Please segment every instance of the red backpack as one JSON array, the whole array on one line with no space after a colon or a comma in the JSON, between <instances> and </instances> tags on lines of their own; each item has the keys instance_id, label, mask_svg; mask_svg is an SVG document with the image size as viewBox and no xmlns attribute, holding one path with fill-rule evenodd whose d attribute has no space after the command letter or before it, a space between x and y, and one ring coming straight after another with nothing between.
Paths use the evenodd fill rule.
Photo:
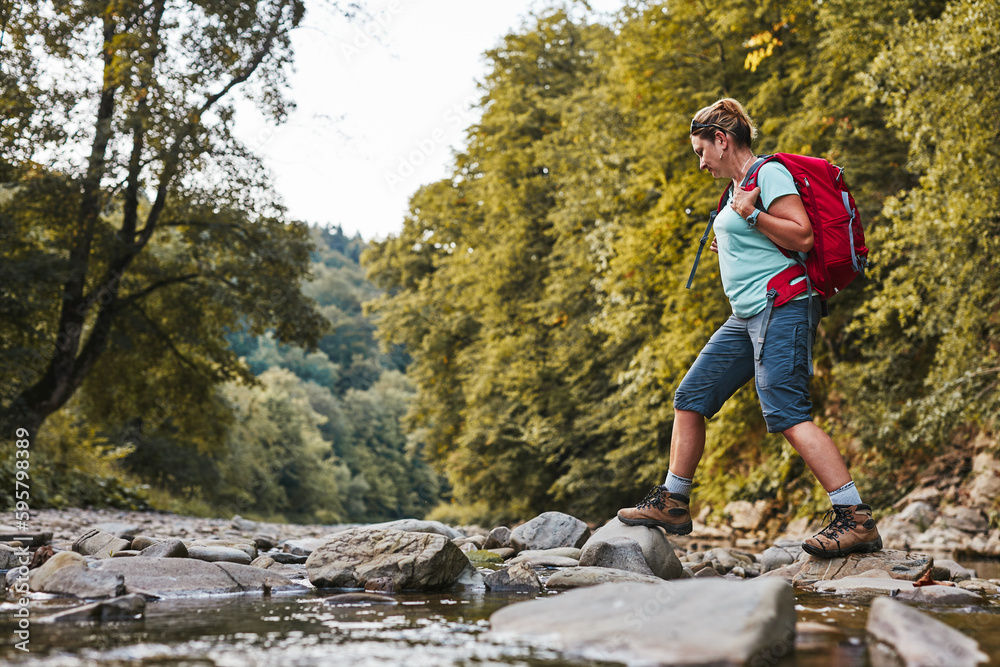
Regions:
<instances>
[{"instance_id":1,"label":"red backpack","mask_svg":"<svg viewBox=\"0 0 1000 667\"><path fill-rule=\"evenodd\" d=\"M756 187L760 168L769 161L777 160L790 172L813 228L814 245L804 261L799 254L777 246L782 253L795 260L796 264L780 272L769 280L765 313L759 341L759 349L763 350L763 340L772 307L781 305L806 292L818 294L822 301L822 313L827 314L826 301L866 270L868 252L860 219L854 200L843 179L843 170L824 159L785 153L759 156L742 182L743 189L750 190ZM691 287L698 263L716 216L727 204L732 188L731 184L723 194L716 210L711 213L687 285ZM764 212L763 202L758 198L754 205ZM812 311L809 309L809 325L811 330ZM809 345L809 364L811 369L811 345ZM792 281L804 276L806 280Z\"/></svg>"},{"instance_id":2,"label":"red backpack","mask_svg":"<svg viewBox=\"0 0 1000 667\"><path fill-rule=\"evenodd\" d=\"M799 260L799 255L778 247L786 256L795 258L798 263L774 276L768 283L768 296L777 307L810 289L825 301L845 287L867 267L868 250L865 244L864 234L855 202L843 179L843 169L832 164L825 159L784 153L758 157L741 184L746 191L756 187L760 168L769 161L778 160L791 174L813 228L814 244L804 263ZM731 184L720 198L718 207L711 215L687 284L690 289L701 253L711 230L715 217L727 203L732 189ZM759 197L755 207L765 210ZM807 278L794 284L789 283L803 276Z\"/></svg>"}]
</instances>

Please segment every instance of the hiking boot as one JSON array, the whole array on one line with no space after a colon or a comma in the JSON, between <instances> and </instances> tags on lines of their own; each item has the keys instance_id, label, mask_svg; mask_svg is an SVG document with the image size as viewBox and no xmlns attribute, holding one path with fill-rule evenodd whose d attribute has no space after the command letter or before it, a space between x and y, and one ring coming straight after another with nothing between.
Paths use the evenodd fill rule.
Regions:
<instances>
[{"instance_id":1,"label":"hiking boot","mask_svg":"<svg viewBox=\"0 0 1000 667\"><path fill-rule=\"evenodd\" d=\"M692 529L692 523L689 510L689 498L681 494L667 492L663 486L655 486L636 507L619 510L616 517L623 523L629 525L658 526L663 528L669 533L677 535L685 535L690 533Z\"/></svg>"},{"instance_id":2,"label":"hiking boot","mask_svg":"<svg viewBox=\"0 0 1000 667\"><path fill-rule=\"evenodd\" d=\"M873 518L871 506L865 504L857 505L835 505L827 513L824 520L832 515L831 522L815 536L804 541L802 545L804 551L814 556L826 558L842 557L852 553L872 553L882 549L882 541Z\"/></svg>"}]
</instances>

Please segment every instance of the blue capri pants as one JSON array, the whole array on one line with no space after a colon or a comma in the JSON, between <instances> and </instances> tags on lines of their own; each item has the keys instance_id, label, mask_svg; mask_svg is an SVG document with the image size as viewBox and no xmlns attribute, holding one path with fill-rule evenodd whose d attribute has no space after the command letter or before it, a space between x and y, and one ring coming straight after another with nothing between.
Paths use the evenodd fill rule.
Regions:
<instances>
[{"instance_id":1,"label":"blue capri pants","mask_svg":"<svg viewBox=\"0 0 1000 667\"><path fill-rule=\"evenodd\" d=\"M763 312L747 319L733 315L714 333L684 377L674 396L674 408L697 412L711 419L732 395L753 377L768 432L777 433L811 419L809 351L820 315L820 301L817 297L792 301L771 310L762 351L758 344L759 334L764 318ZM811 329L808 314L808 308L813 308Z\"/></svg>"}]
</instances>

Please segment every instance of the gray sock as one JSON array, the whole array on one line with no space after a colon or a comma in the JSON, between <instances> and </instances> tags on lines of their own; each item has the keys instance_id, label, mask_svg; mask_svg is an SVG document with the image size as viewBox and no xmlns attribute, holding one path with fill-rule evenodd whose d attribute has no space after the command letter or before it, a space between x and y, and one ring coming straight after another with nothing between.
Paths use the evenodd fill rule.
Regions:
<instances>
[{"instance_id":1,"label":"gray sock","mask_svg":"<svg viewBox=\"0 0 1000 667\"><path fill-rule=\"evenodd\" d=\"M853 481L852 481L828 494L832 503L836 505L858 505L863 503Z\"/></svg>"},{"instance_id":2,"label":"gray sock","mask_svg":"<svg viewBox=\"0 0 1000 667\"><path fill-rule=\"evenodd\" d=\"M663 485L669 493L677 493L690 498L693 480L681 477L674 474L668 470L666 479Z\"/></svg>"}]
</instances>

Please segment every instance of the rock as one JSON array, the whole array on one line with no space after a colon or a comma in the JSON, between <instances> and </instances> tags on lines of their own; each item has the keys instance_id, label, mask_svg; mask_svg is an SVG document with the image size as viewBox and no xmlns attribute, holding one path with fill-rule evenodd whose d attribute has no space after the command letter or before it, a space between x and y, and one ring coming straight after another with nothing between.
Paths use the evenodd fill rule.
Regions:
<instances>
[{"instance_id":1,"label":"rock","mask_svg":"<svg viewBox=\"0 0 1000 667\"><path fill-rule=\"evenodd\" d=\"M734 501L727 504L723 511L731 517L729 524L732 528L741 530L754 531L761 527L766 514L769 503L763 499L754 503L746 501Z\"/></svg>"},{"instance_id":2,"label":"rock","mask_svg":"<svg viewBox=\"0 0 1000 667\"><path fill-rule=\"evenodd\" d=\"M914 553L892 550L883 550L870 554L854 554L841 558L819 558L811 556L805 560L800 570L795 576L793 582L797 586L807 586L818 581L831 580L857 576L869 570L880 570L886 572L891 578L909 581L915 581L931 569L934 560L926 554Z\"/></svg>"},{"instance_id":3,"label":"rock","mask_svg":"<svg viewBox=\"0 0 1000 667\"><path fill-rule=\"evenodd\" d=\"M618 569L652 576L656 576L646 562L638 542L628 537L619 536L599 541L589 541L580 558L579 566L594 566Z\"/></svg>"},{"instance_id":4,"label":"rock","mask_svg":"<svg viewBox=\"0 0 1000 667\"><path fill-rule=\"evenodd\" d=\"M660 583L664 581L658 577L611 568L589 566L560 570L549 577L545 584L547 589L561 589L587 587L610 583L634 582L641 583Z\"/></svg>"},{"instance_id":5,"label":"rock","mask_svg":"<svg viewBox=\"0 0 1000 667\"><path fill-rule=\"evenodd\" d=\"M663 529L643 526L628 526L622 523L615 517L597 530L584 546L585 550L592 543L609 540L616 537L624 537L634 540L639 544L645 560L651 571L657 576L663 579L678 579L681 575L683 568L668 538L666 533Z\"/></svg>"},{"instance_id":6,"label":"rock","mask_svg":"<svg viewBox=\"0 0 1000 667\"><path fill-rule=\"evenodd\" d=\"M125 593L124 577L116 574L88 568L86 560L77 552L61 552L56 554L43 565L31 573L29 581L29 589L46 593L84 598L95 598L116 597ZM136 559L109 559L103 562L134 563Z\"/></svg>"},{"instance_id":7,"label":"rock","mask_svg":"<svg viewBox=\"0 0 1000 667\"><path fill-rule=\"evenodd\" d=\"M447 537L429 533L388 530L375 530L368 527L352 529L338 533L310 555L305 564L310 580L316 587L363 587L368 580L378 577L390 577L399 590L427 590L444 588L453 585L469 563L468 559Z\"/></svg>"},{"instance_id":8,"label":"rock","mask_svg":"<svg viewBox=\"0 0 1000 667\"><path fill-rule=\"evenodd\" d=\"M1000 557L1000 529L994 529L987 535L978 534L973 536L963 549L967 556L993 558Z\"/></svg>"},{"instance_id":9,"label":"rock","mask_svg":"<svg viewBox=\"0 0 1000 667\"><path fill-rule=\"evenodd\" d=\"M697 570L692 570L695 578L709 578L720 577L721 575L714 567L708 566L709 567L704 567Z\"/></svg>"},{"instance_id":10,"label":"rock","mask_svg":"<svg viewBox=\"0 0 1000 667\"><path fill-rule=\"evenodd\" d=\"M100 561L94 565L93 571L123 576L128 592L147 593L156 595L190 593L225 593L259 591L265 586L272 589L293 587L292 582L288 578L261 568L226 562L209 562L188 558L136 558L132 559L109 559Z\"/></svg>"},{"instance_id":11,"label":"rock","mask_svg":"<svg viewBox=\"0 0 1000 667\"><path fill-rule=\"evenodd\" d=\"M336 606L349 605L369 605L373 604L382 605L395 605L399 604L397 601L385 594L356 592L334 595L324 599L325 603Z\"/></svg>"},{"instance_id":12,"label":"rock","mask_svg":"<svg viewBox=\"0 0 1000 667\"><path fill-rule=\"evenodd\" d=\"M1000 461L988 452L981 452L973 458L971 475L972 481L966 485L969 495L969 502L972 506L986 510L993 508L997 497L1000 497Z\"/></svg>"},{"instance_id":13,"label":"rock","mask_svg":"<svg viewBox=\"0 0 1000 667\"><path fill-rule=\"evenodd\" d=\"M260 533L258 533L253 536L252 541L257 546L258 553L262 552L269 551L276 546L278 541L275 535Z\"/></svg>"},{"instance_id":14,"label":"rock","mask_svg":"<svg viewBox=\"0 0 1000 667\"><path fill-rule=\"evenodd\" d=\"M515 528L511 533L510 541L512 546L519 551L549 549L561 547L570 547L581 548L586 541L589 531L586 523L567 514L559 512L546 512Z\"/></svg>"},{"instance_id":15,"label":"rock","mask_svg":"<svg viewBox=\"0 0 1000 667\"><path fill-rule=\"evenodd\" d=\"M996 580L987 580L976 578L960 581L957 585L963 589L983 594L994 595L1000 593L1000 583Z\"/></svg>"},{"instance_id":16,"label":"rock","mask_svg":"<svg viewBox=\"0 0 1000 667\"><path fill-rule=\"evenodd\" d=\"M541 590L542 585L537 575L530 565L522 562L490 573L485 576L484 582L487 589L493 591L534 593Z\"/></svg>"},{"instance_id":17,"label":"rock","mask_svg":"<svg viewBox=\"0 0 1000 667\"><path fill-rule=\"evenodd\" d=\"M544 556L545 557L561 557L579 560L583 551L579 548L567 547L536 550L524 550L518 553L517 556L534 557Z\"/></svg>"},{"instance_id":18,"label":"rock","mask_svg":"<svg viewBox=\"0 0 1000 667\"><path fill-rule=\"evenodd\" d=\"M776 546L772 546L765 550L761 555L761 569L763 573L769 572L785 566L794 563L796 556L791 553L788 549Z\"/></svg>"},{"instance_id":19,"label":"rock","mask_svg":"<svg viewBox=\"0 0 1000 667\"><path fill-rule=\"evenodd\" d=\"M476 551L467 552L466 555L470 562L475 565L492 564L502 564L504 559L500 555L488 550L474 550Z\"/></svg>"},{"instance_id":20,"label":"rock","mask_svg":"<svg viewBox=\"0 0 1000 667\"><path fill-rule=\"evenodd\" d=\"M132 539L131 548L141 552L153 545L164 541L165 540L144 535L137 535Z\"/></svg>"},{"instance_id":21,"label":"rock","mask_svg":"<svg viewBox=\"0 0 1000 667\"><path fill-rule=\"evenodd\" d=\"M92 528L102 532L107 533L119 538L125 539L130 542L139 531L139 529L135 524L119 522L106 522L94 525Z\"/></svg>"},{"instance_id":22,"label":"rock","mask_svg":"<svg viewBox=\"0 0 1000 667\"><path fill-rule=\"evenodd\" d=\"M513 557L516 553L514 549L509 547L493 547L490 551L500 556L505 560Z\"/></svg>"},{"instance_id":23,"label":"rock","mask_svg":"<svg viewBox=\"0 0 1000 667\"><path fill-rule=\"evenodd\" d=\"M244 551L235 548L225 547L191 546L188 550L188 557L194 559L210 562L227 562L248 565L252 562L251 557Z\"/></svg>"},{"instance_id":24,"label":"rock","mask_svg":"<svg viewBox=\"0 0 1000 667\"><path fill-rule=\"evenodd\" d=\"M251 533L257 530L257 522L245 519L237 514L231 520L232 527L239 531Z\"/></svg>"},{"instance_id":25,"label":"rock","mask_svg":"<svg viewBox=\"0 0 1000 667\"><path fill-rule=\"evenodd\" d=\"M0 544L0 569L5 570L21 566L18 557L18 552L13 548L5 544Z\"/></svg>"},{"instance_id":26,"label":"rock","mask_svg":"<svg viewBox=\"0 0 1000 667\"><path fill-rule=\"evenodd\" d=\"M383 577L368 580L364 587L366 591L373 592L390 593L388 594L396 593L396 589L394 581L388 577Z\"/></svg>"},{"instance_id":27,"label":"rock","mask_svg":"<svg viewBox=\"0 0 1000 667\"><path fill-rule=\"evenodd\" d=\"M977 533L989 531L989 524L987 518L980 510L972 508L951 506L944 509L941 516L939 516L935 523L937 525L942 525L948 528L971 533Z\"/></svg>"},{"instance_id":28,"label":"rock","mask_svg":"<svg viewBox=\"0 0 1000 667\"><path fill-rule=\"evenodd\" d=\"M83 555L90 555L100 558L109 558L113 552L128 549L130 545L130 541L96 529L92 529L80 536L72 545L72 550Z\"/></svg>"},{"instance_id":29,"label":"rock","mask_svg":"<svg viewBox=\"0 0 1000 667\"><path fill-rule=\"evenodd\" d=\"M716 547L706 552L703 559L706 560L719 563L723 568L727 572L738 566L749 566L754 562L750 557L736 553L721 547Z\"/></svg>"},{"instance_id":30,"label":"rock","mask_svg":"<svg viewBox=\"0 0 1000 667\"><path fill-rule=\"evenodd\" d=\"M482 549L486 538L486 536L476 535L476 536L456 538L452 540L458 547L464 551L473 551Z\"/></svg>"},{"instance_id":31,"label":"rock","mask_svg":"<svg viewBox=\"0 0 1000 667\"><path fill-rule=\"evenodd\" d=\"M304 565L307 560L307 555L298 555L282 552L268 554L276 563L287 565Z\"/></svg>"},{"instance_id":32,"label":"rock","mask_svg":"<svg viewBox=\"0 0 1000 667\"><path fill-rule=\"evenodd\" d=\"M897 515L898 519L909 523L917 527L921 531L925 530L930 527L938 515L937 510L931 505L924 501L916 501L909 504ZM881 532L881 521L879 527Z\"/></svg>"},{"instance_id":33,"label":"rock","mask_svg":"<svg viewBox=\"0 0 1000 667\"><path fill-rule=\"evenodd\" d=\"M508 561L508 565L523 564L527 564L533 567L575 567L579 565L579 560L563 556L554 555L550 555L543 553L525 554L521 553Z\"/></svg>"},{"instance_id":34,"label":"rock","mask_svg":"<svg viewBox=\"0 0 1000 667\"><path fill-rule=\"evenodd\" d=\"M194 541L188 544L189 549L195 547L223 548L234 549L241 551L248 557L247 564L258 555L256 544L244 538L236 538L232 539L220 538L212 538L214 539L198 540ZM239 561L230 561L233 562L241 562Z\"/></svg>"},{"instance_id":35,"label":"rock","mask_svg":"<svg viewBox=\"0 0 1000 667\"><path fill-rule=\"evenodd\" d=\"M511 530L505 526L497 526L489 532L483 545L483 549L504 548L511 547Z\"/></svg>"},{"instance_id":36,"label":"rock","mask_svg":"<svg viewBox=\"0 0 1000 667\"><path fill-rule=\"evenodd\" d=\"M688 580L681 582L651 584L621 583L570 591L557 596L507 605L490 617L491 630L486 636L501 641L508 639L525 640L564 652L572 657L595 661L650 665L773 664L794 651L796 621L792 589L779 579L749 582Z\"/></svg>"},{"instance_id":37,"label":"rock","mask_svg":"<svg viewBox=\"0 0 1000 667\"><path fill-rule=\"evenodd\" d=\"M142 553L136 550L129 549L125 550L113 552L112 556L113 558L132 557L138 556Z\"/></svg>"},{"instance_id":38,"label":"rock","mask_svg":"<svg viewBox=\"0 0 1000 667\"><path fill-rule=\"evenodd\" d=\"M184 558L189 557L189 552L186 546L181 540L173 539L170 539L155 543L143 549L140 554L142 557L159 558Z\"/></svg>"},{"instance_id":39,"label":"rock","mask_svg":"<svg viewBox=\"0 0 1000 667\"><path fill-rule=\"evenodd\" d=\"M254 567L258 567L262 569L267 569L271 566L276 564L276 561L272 558L266 555L259 556L250 563L250 566Z\"/></svg>"},{"instance_id":40,"label":"rock","mask_svg":"<svg viewBox=\"0 0 1000 667\"><path fill-rule=\"evenodd\" d=\"M328 541L326 538L306 538L295 540L286 540L283 545L283 552L297 556L308 556L314 551L320 547Z\"/></svg>"},{"instance_id":41,"label":"rock","mask_svg":"<svg viewBox=\"0 0 1000 667\"><path fill-rule=\"evenodd\" d=\"M912 539L911 548L916 549L939 550L951 550L966 544L969 539L969 534L955 528L942 524L943 520L940 516L933 526L926 531L918 534Z\"/></svg>"},{"instance_id":42,"label":"rock","mask_svg":"<svg viewBox=\"0 0 1000 667\"><path fill-rule=\"evenodd\" d=\"M364 528L379 530L394 530L406 532L410 532L436 534L444 536L450 539L460 538L465 536L462 532L438 521L429 521L413 519L403 519L399 520L368 525Z\"/></svg>"},{"instance_id":43,"label":"rock","mask_svg":"<svg viewBox=\"0 0 1000 667\"><path fill-rule=\"evenodd\" d=\"M815 591L845 594L857 594L890 595L894 598L943 604L965 604L974 603L981 600L978 594L953 586L936 585L917 587L911 582L883 576L858 576L817 582L814 587Z\"/></svg>"},{"instance_id":44,"label":"rock","mask_svg":"<svg viewBox=\"0 0 1000 667\"><path fill-rule=\"evenodd\" d=\"M51 531L24 531L12 526L0 525L0 542L6 542L8 543L17 542L30 548L40 547L51 543L53 535Z\"/></svg>"},{"instance_id":45,"label":"rock","mask_svg":"<svg viewBox=\"0 0 1000 667\"><path fill-rule=\"evenodd\" d=\"M40 619L43 622L67 622L94 621L101 622L134 620L143 617L146 601L143 596L135 594L129 594L69 609Z\"/></svg>"},{"instance_id":46,"label":"rock","mask_svg":"<svg viewBox=\"0 0 1000 667\"><path fill-rule=\"evenodd\" d=\"M886 598L880 598L873 601L869 613L866 629L871 636L891 649L906 667L973 667L982 662L988 662L988 656L979 650L977 642L958 631L931 617L898 601Z\"/></svg>"},{"instance_id":47,"label":"rock","mask_svg":"<svg viewBox=\"0 0 1000 667\"><path fill-rule=\"evenodd\" d=\"M975 573L951 559L937 559L934 563L932 578L939 581L964 581L975 577Z\"/></svg>"}]
</instances>

